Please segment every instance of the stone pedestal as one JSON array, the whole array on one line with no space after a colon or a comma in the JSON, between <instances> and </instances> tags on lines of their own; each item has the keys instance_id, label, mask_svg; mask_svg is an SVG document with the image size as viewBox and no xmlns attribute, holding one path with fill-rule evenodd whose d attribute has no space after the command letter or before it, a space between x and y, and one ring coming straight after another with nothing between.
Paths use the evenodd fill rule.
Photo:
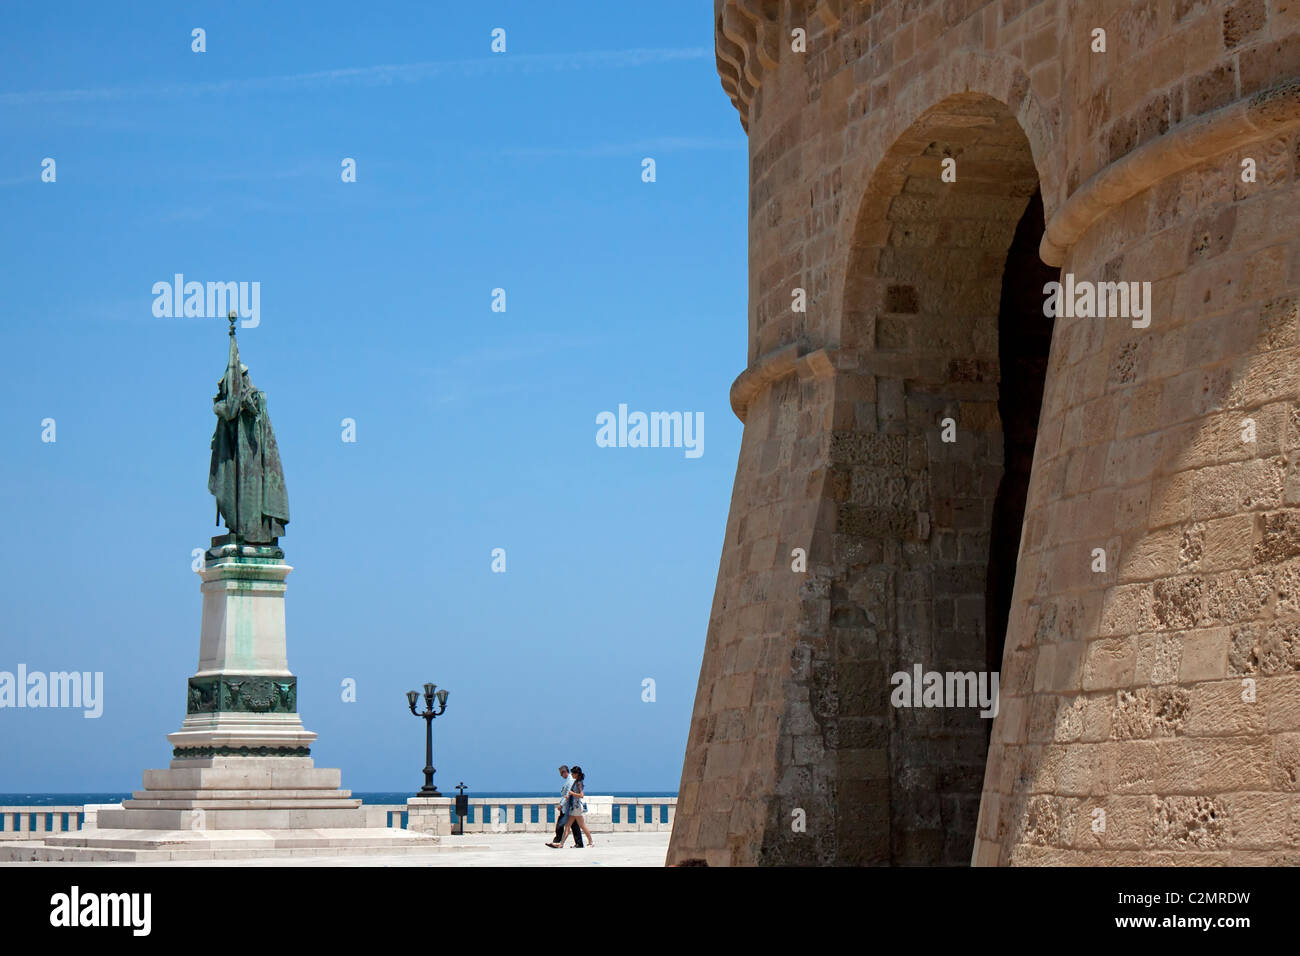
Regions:
<instances>
[{"instance_id":1,"label":"stone pedestal","mask_svg":"<svg viewBox=\"0 0 1300 956\"><path fill-rule=\"evenodd\" d=\"M341 771L314 767L309 748L317 736L304 728L298 713L296 678L288 668L284 608L285 579L291 570L278 546L248 546L229 535L214 540L201 569L203 608L199 663L186 692L186 715L179 730L168 735L173 754L168 768L144 771L143 787L119 807L98 810L97 828L46 840L46 846L88 851L67 859L100 859L99 850L140 851L138 859L173 858L216 859L255 855L357 852L361 850L428 849L438 844L436 836L367 825L369 817L360 800L340 788Z\"/></svg>"},{"instance_id":2,"label":"stone pedestal","mask_svg":"<svg viewBox=\"0 0 1300 956\"><path fill-rule=\"evenodd\" d=\"M241 756L305 757L316 735L305 729L298 714L296 678L288 668L284 605L285 579L292 570L278 547L237 545L215 538L202 569L203 614L198 668L188 682L186 716L180 730L167 736L177 759Z\"/></svg>"},{"instance_id":3,"label":"stone pedestal","mask_svg":"<svg viewBox=\"0 0 1300 956\"><path fill-rule=\"evenodd\" d=\"M451 823L451 812L455 801L454 797L413 797L407 799L407 826L410 831L442 835L456 834L457 828Z\"/></svg>"}]
</instances>

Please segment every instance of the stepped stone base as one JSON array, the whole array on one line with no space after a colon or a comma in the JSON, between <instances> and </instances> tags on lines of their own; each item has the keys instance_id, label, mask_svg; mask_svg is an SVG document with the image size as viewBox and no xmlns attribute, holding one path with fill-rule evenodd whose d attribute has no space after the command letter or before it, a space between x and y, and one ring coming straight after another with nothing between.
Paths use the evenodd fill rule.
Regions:
<instances>
[{"instance_id":1,"label":"stepped stone base","mask_svg":"<svg viewBox=\"0 0 1300 956\"><path fill-rule=\"evenodd\" d=\"M0 862L120 862L213 861L279 857L340 856L372 853L397 854L438 851L441 843L436 835L367 825L368 814L361 801L339 787L341 770L314 767L309 757L210 757L173 759L170 768L144 771L144 787L119 807L99 808L94 826L74 833L51 834L38 841L16 841L0 846Z\"/></svg>"},{"instance_id":2,"label":"stepped stone base","mask_svg":"<svg viewBox=\"0 0 1300 956\"><path fill-rule=\"evenodd\" d=\"M341 770L315 767L310 757L213 757L173 759L169 768L144 771L144 787L119 807L100 808L94 826L75 833L51 834L40 841L15 841L0 847L0 861L91 862L158 862L183 860L210 861L275 857L332 856L378 853L430 852L440 849L437 835L367 825L368 814L361 801L340 788Z\"/></svg>"},{"instance_id":3,"label":"stepped stone base","mask_svg":"<svg viewBox=\"0 0 1300 956\"><path fill-rule=\"evenodd\" d=\"M212 757L175 759L168 769L144 771L144 788L124 802L121 809L103 809L98 814L99 830L242 831L348 828L366 828L366 814L361 801L339 787L342 772L337 769L315 768L309 757Z\"/></svg>"},{"instance_id":4,"label":"stepped stone base","mask_svg":"<svg viewBox=\"0 0 1300 956\"><path fill-rule=\"evenodd\" d=\"M263 858L423 853L462 848L441 846L437 837L398 829L356 827L321 829L208 830L204 831L140 829L85 830L75 833L51 835L40 841L16 841L0 845L0 862L114 862L141 863L175 861L215 861Z\"/></svg>"}]
</instances>

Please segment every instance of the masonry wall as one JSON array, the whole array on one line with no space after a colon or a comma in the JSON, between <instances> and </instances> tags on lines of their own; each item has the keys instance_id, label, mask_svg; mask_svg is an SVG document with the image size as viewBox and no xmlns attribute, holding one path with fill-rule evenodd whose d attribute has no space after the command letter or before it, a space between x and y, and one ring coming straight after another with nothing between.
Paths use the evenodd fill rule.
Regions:
<instances>
[{"instance_id":1,"label":"masonry wall","mask_svg":"<svg viewBox=\"0 0 1300 956\"><path fill-rule=\"evenodd\" d=\"M1072 249L1064 268L1082 275L1141 275L1155 282L1156 315L1146 331L1090 319L1059 320L1053 348L1003 675L1003 715L995 725L976 860L980 863L1300 863L1300 518L1295 456L1300 444L1300 406L1297 400L1297 231L1300 227L1300 192L1295 179L1296 136L1290 133L1200 165L1124 202L1106 229L1088 234ZM1239 183L1240 158L1255 156L1264 172L1253 187ZM1107 571L1091 570L1093 548L1105 548Z\"/></svg>"},{"instance_id":2,"label":"masonry wall","mask_svg":"<svg viewBox=\"0 0 1300 956\"><path fill-rule=\"evenodd\" d=\"M1300 545L1296 302L1300 300L1299 5L1291 0L1038 2L715 0L719 73L750 134L750 345L731 402L746 425L692 720L669 863L854 863L1293 862L1300 840ZM1120 319L1056 319L1002 666L1002 701L986 756L987 727L968 713L905 711L888 705L889 674L913 662L967 670L988 647L984 575L1002 465L998 300L1011 237L1034 189L1040 189L1047 223L1043 258L1082 279L1152 282L1154 311L1147 330ZM937 174L942 158L955 157L959 179L943 190ZM958 419L959 442L938 443L939 419ZM1107 29L1107 53L1090 52L1093 27ZM807 29L807 53L790 51L794 28ZM1257 182L1241 182L1242 159L1257 160ZM808 291L807 312L791 311L794 287ZM807 571L791 570L794 548L807 551ZM1105 550L1106 571L1093 572L1095 548ZM1257 440L1240 440L1249 417Z\"/></svg>"}]
</instances>

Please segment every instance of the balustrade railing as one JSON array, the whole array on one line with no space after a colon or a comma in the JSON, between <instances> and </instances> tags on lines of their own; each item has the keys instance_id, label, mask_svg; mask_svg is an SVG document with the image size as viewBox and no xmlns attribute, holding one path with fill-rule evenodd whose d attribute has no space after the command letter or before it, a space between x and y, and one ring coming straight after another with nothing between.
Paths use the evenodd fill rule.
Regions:
<instances>
[{"instance_id":1,"label":"balustrade railing","mask_svg":"<svg viewBox=\"0 0 1300 956\"><path fill-rule=\"evenodd\" d=\"M557 816L555 795L504 798L470 797L464 833L553 832ZM585 822L592 832L670 831L677 797L621 797L588 795ZM94 826L99 805L75 806L0 806L0 840L39 840L43 834L68 832ZM453 796L433 798L413 798L405 804L365 804L368 826L403 828L450 835L460 830Z\"/></svg>"},{"instance_id":2,"label":"balustrade railing","mask_svg":"<svg viewBox=\"0 0 1300 956\"><path fill-rule=\"evenodd\" d=\"M557 818L557 797L548 795L522 798L488 798L470 797L464 828L464 833L517 832L553 832ZM671 829L677 797L621 797L589 795L585 798L588 808L585 821L591 832L667 831ZM390 821L387 825L444 834L460 831L460 823L454 811L454 797L413 798L405 805L385 806Z\"/></svg>"},{"instance_id":3,"label":"balustrade railing","mask_svg":"<svg viewBox=\"0 0 1300 956\"><path fill-rule=\"evenodd\" d=\"M6 806L0 808L0 840L38 839L45 834L75 831L82 828L84 821L83 806Z\"/></svg>"}]
</instances>

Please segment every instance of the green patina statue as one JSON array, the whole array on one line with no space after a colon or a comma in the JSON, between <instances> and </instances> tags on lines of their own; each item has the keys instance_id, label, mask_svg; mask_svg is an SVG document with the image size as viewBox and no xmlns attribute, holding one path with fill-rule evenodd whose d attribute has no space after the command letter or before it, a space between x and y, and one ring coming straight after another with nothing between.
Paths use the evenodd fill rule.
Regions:
<instances>
[{"instance_id":1,"label":"green patina statue","mask_svg":"<svg viewBox=\"0 0 1300 956\"><path fill-rule=\"evenodd\" d=\"M212 450L208 489L216 498L218 521L224 519L228 530L243 542L260 545L275 545L289 521L287 494L280 457L268 413L265 393L253 386L246 366L240 362L235 335L236 313L229 315L230 328L229 361L213 402L217 422L211 445Z\"/></svg>"}]
</instances>

